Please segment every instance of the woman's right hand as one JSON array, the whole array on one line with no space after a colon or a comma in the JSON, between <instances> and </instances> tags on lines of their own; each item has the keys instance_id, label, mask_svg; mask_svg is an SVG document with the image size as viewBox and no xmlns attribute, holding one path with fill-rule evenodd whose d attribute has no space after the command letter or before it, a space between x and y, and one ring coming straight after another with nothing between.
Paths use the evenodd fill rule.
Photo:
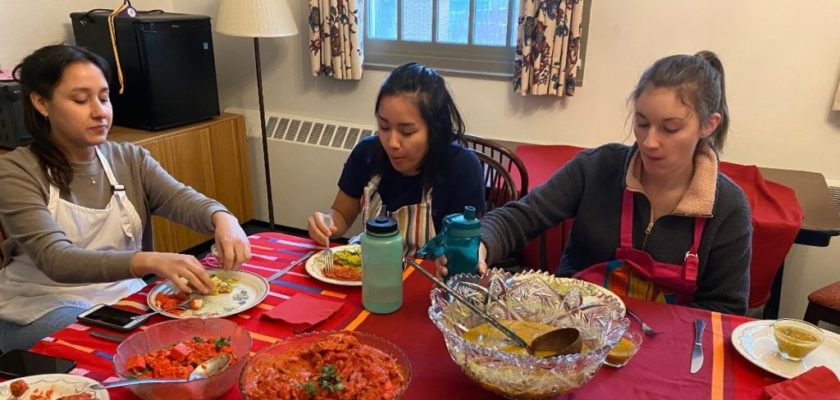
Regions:
<instances>
[{"instance_id":1,"label":"woman's right hand","mask_svg":"<svg viewBox=\"0 0 840 400\"><path fill-rule=\"evenodd\" d=\"M154 274L162 278L172 281L179 291L192 294L192 289L188 286L187 282L203 294L208 294L214 285L204 267L194 256L174 253L148 252L138 252L132 257L130 266L133 274L138 277L149 274ZM185 283L181 278L187 279Z\"/></svg>"},{"instance_id":2,"label":"woman's right hand","mask_svg":"<svg viewBox=\"0 0 840 400\"><path fill-rule=\"evenodd\" d=\"M308 229L309 237L317 243L328 243L330 237L337 232L337 227L332 216L320 212L316 212L308 218ZM326 223L330 221L330 225Z\"/></svg>"},{"instance_id":3,"label":"woman's right hand","mask_svg":"<svg viewBox=\"0 0 840 400\"><path fill-rule=\"evenodd\" d=\"M478 255L478 272L480 275L484 275L488 268L486 261L487 255L487 250L485 245L482 241L480 244ZM449 273L446 267L447 261L445 256L442 256L435 260L436 272L437 277L442 280Z\"/></svg>"}]
</instances>

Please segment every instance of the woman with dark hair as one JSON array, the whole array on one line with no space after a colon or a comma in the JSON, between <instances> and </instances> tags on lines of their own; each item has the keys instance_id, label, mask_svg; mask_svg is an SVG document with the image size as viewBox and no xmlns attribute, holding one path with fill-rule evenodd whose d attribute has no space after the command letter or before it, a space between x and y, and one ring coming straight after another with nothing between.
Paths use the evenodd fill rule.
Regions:
<instances>
[{"instance_id":1,"label":"woman with dark hair","mask_svg":"<svg viewBox=\"0 0 840 400\"><path fill-rule=\"evenodd\" d=\"M547 229L570 217L574 223L557 272L561 276L573 276L603 285L615 292L630 297L690 305L716 311L743 314L747 308L752 227L749 207L744 193L734 182L720 172L718 152L722 150L729 123L722 64L713 52L704 51L694 55L675 55L658 60L644 72L631 96L635 141L632 146L610 144L581 152L543 184L518 201L493 210L483 217L481 227L480 270L486 270L486 263L498 260ZM439 274L447 273L442 260L438 266Z\"/></svg>"},{"instance_id":2,"label":"woman with dark hair","mask_svg":"<svg viewBox=\"0 0 840 400\"><path fill-rule=\"evenodd\" d=\"M193 256L152 252L151 214L160 215L206 233L213 233L223 255L225 268L235 268L251 256L248 241L237 220L221 205L173 179L145 149L130 143L117 144L106 140L112 123L112 109L109 97L107 64L98 56L82 48L66 45L52 45L40 49L25 58L13 73L22 86L25 126L34 139L32 144L0 157L0 187L5 188L0 200L0 221L8 237L4 244L5 264L0 273L0 351L29 348L40 339L72 323L79 313L97 303L110 304L144 287L143 276L151 273L170 280L182 291L192 292L187 283L204 293L213 285L208 274Z\"/></svg>"},{"instance_id":3,"label":"woman with dark hair","mask_svg":"<svg viewBox=\"0 0 840 400\"><path fill-rule=\"evenodd\" d=\"M481 167L476 156L460 144L464 131L464 124L441 76L433 69L417 63L408 63L395 69L383 83L376 101L377 135L363 140L355 147L346 163L338 184L339 191L329 212L333 224L327 225L323 213L317 212L308 218L309 236L321 244L329 237L343 235L361 212L365 220L382 212L382 207L397 220L406 245L406 252L412 254L440 231L443 217L449 214L463 212L465 206L474 206L479 213L484 209L484 191Z\"/></svg>"}]
</instances>

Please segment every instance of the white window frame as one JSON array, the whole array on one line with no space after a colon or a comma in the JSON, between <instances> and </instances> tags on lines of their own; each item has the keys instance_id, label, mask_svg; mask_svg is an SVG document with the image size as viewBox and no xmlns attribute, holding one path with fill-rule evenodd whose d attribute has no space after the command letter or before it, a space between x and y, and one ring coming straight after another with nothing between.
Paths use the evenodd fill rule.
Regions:
<instances>
[{"instance_id":1,"label":"white window frame","mask_svg":"<svg viewBox=\"0 0 840 400\"><path fill-rule=\"evenodd\" d=\"M433 67L442 73L508 80L513 78L516 41L516 37L511 35L510 23L516 24L518 18L519 4L518 0L508 0L508 27L506 35L506 46L495 46L472 44L437 43L437 11L432 15L432 43L402 40L402 0L397 0L397 40L369 38L369 24L366 20L362 23L364 30L363 41L365 69L390 70L407 62L416 61ZM581 86L583 77L583 64L586 47L591 0L584 2L584 15L581 27L583 31L580 56L581 60L577 75L577 86ZM473 42L474 22L472 17L469 22L468 43ZM476 1L470 0L470 9L474 10ZM437 10L439 1L433 0L433 7ZM368 18L369 10L365 10L364 19Z\"/></svg>"}]
</instances>

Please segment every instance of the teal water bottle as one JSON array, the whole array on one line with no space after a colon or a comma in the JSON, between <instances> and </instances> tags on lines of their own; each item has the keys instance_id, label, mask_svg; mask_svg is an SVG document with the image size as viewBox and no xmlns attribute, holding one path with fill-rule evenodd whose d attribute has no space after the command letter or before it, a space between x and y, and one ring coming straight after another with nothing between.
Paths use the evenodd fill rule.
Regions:
<instances>
[{"instance_id":1,"label":"teal water bottle","mask_svg":"<svg viewBox=\"0 0 840 400\"><path fill-rule=\"evenodd\" d=\"M402 302L402 267L403 241L398 229L396 220L385 216L378 216L368 220L366 224L366 230L361 239L362 265L362 300L364 308L373 313L382 314L390 313L400 309Z\"/></svg>"},{"instance_id":2,"label":"teal water bottle","mask_svg":"<svg viewBox=\"0 0 840 400\"><path fill-rule=\"evenodd\" d=\"M447 259L447 267L448 273L447 278L454 275L462 273L476 273L478 268L478 255L480 243L480 223L476 216L476 211L474 207L466 206L464 210L463 214L452 214L446 217L444 223L445 227L444 231L444 253Z\"/></svg>"}]
</instances>

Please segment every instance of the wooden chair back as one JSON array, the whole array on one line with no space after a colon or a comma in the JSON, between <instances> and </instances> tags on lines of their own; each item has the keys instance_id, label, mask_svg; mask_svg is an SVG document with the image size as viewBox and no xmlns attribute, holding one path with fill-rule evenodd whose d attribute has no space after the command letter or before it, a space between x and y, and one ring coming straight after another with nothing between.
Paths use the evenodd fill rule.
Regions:
<instances>
[{"instance_id":1,"label":"wooden chair back","mask_svg":"<svg viewBox=\"0 0 840 400\"><path fill-rule=\"evenodd\" d=\"M485 190L485 202L486 200L485 212L489 211L519 198L516 185L509 171L495 159L484 153L473 150L483 168L483 178Z\"/></svg>"},{"instance_id":2,"label":"wooden chair back","mask_svg":"<svg viewBox=\"0 0 840 400\"><path fill-rule=\"evenodd\" d=\"M516 199L528 193L528 173L523 161L511 150L493 141L475 136L465 134L463 138L463 144L467 147L479 153L484 154L497 162L518 185L513 186L519 192ZM518 182L515 181L518 177Z\"/></svg>"}]
</instances>

